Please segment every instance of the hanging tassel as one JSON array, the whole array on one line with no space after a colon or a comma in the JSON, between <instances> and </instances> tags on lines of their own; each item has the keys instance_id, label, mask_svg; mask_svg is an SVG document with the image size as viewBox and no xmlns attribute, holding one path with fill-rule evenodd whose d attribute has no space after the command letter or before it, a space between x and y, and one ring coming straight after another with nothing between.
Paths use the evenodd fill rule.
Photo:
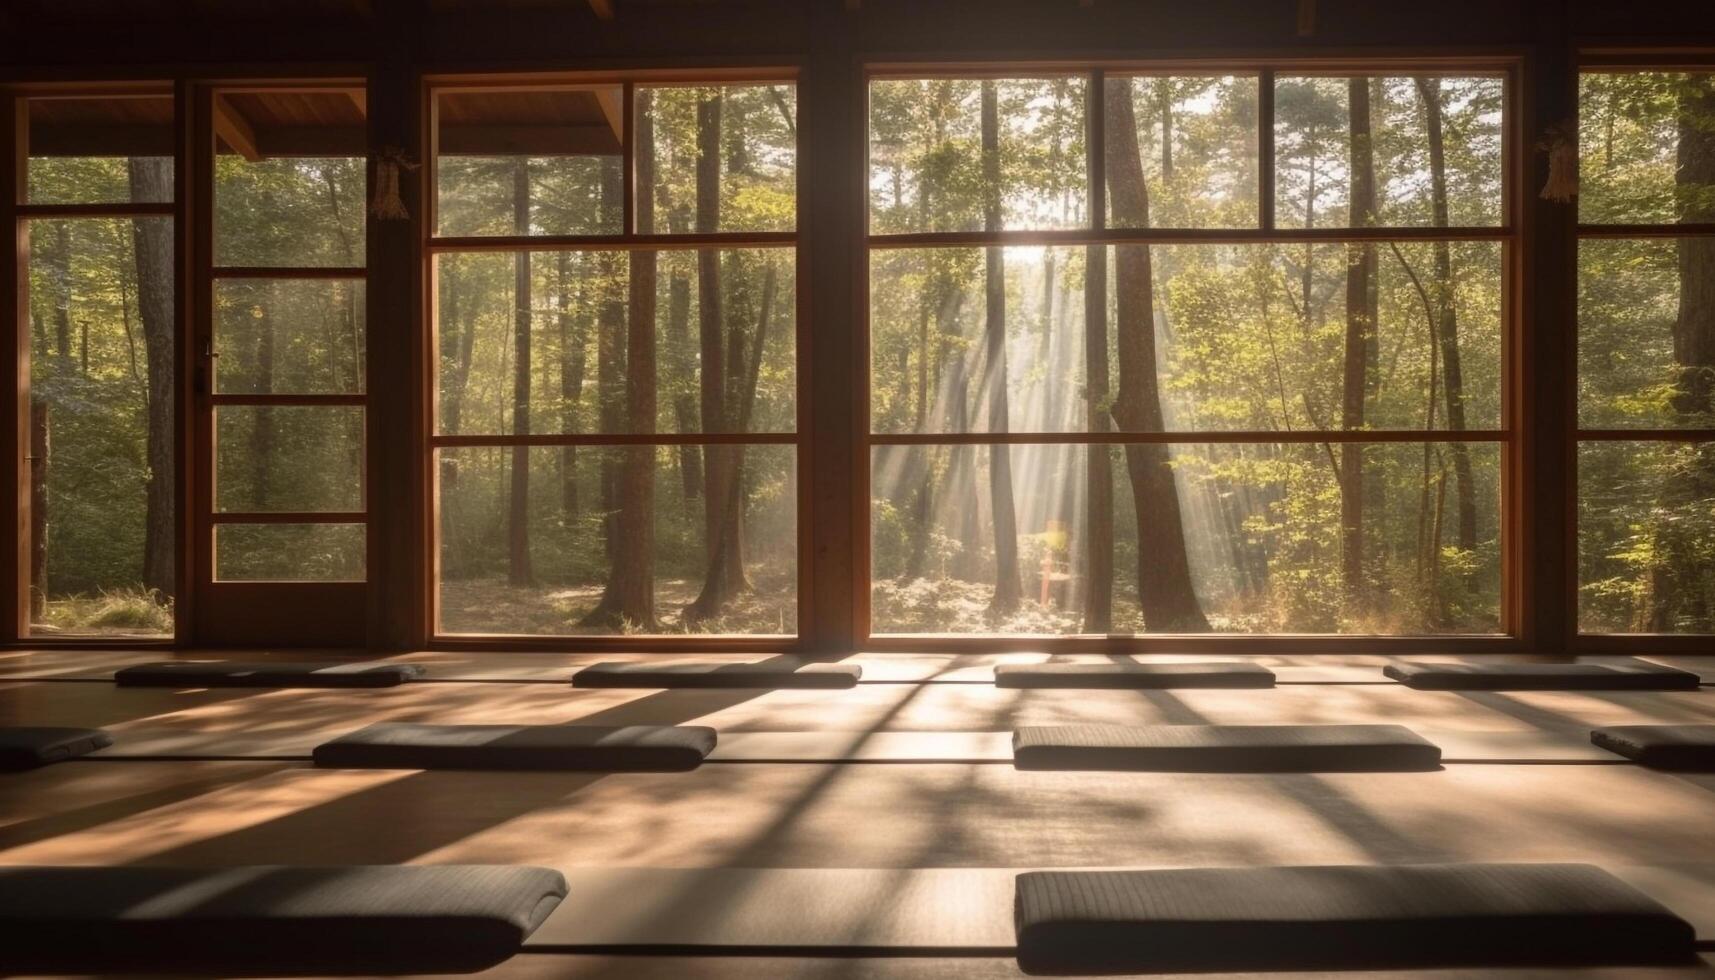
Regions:
<instances>
[{"instance_id":1,"label":"hanging tassel","mask_svg":"<svg viewBox=\"0 0 1715 980\"><path fill-rule=\"evenodd\" d=\"M400 169L415 170L421 165L413 161L401 147L389 146L382 149L376 156L376 168L375 187L370 206L371 213L379 220L409 220L410 214L403 201L400 186Z\"/></svg>"},{"instance_id":2,"label":"hanging tassel","mask_svg":"<svg viewBox=\"0 0 1715 980\"><path fill-rule=\"evenodd\" d=\"M1540 194L1543 199L1559 203L1569 203L1575 200L1578 194L1578 152L1576 124L1570 121L1564 121L1548 128L1543 139L1537 143L1536 148L1548 154L1548 175Z\"/></svg>"}]
</instances>

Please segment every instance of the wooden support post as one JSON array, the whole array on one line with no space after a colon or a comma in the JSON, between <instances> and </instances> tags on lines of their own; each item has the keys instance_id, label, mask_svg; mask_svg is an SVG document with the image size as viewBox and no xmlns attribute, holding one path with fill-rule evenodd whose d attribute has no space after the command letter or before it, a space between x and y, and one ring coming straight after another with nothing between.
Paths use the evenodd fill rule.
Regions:
<instances>
[{"instance_id":1,"label":"wooden support post","mask_svg":"<svg viewBox=\"0 0 1715 980\"><path fill-rule=\"evenodd\" d=\"M26 104L20 98L0 97L0 135L4 135L4 146L0 148L0 259L0 358L4 358L12 389L6 396L11 406L8 421L0 425L0 460L9 476L0 481L0 512L15 515L0 522L0 587L6 599L0 606L0 643L21 639L29 628L29 469L25 459L28 442L29 337L27 299L28 240L16 206L24 197L28 132Z\"/></svg>"},{"instance_id":2,"label":"wooden support post","mask_svg":"<svg viewBox=\"0 0 1715 980\"><path fill-rule=\"evenodd\" d=\"M1545 4L1537 8L1536 38L1522 82L1527 94L1521 138L1513 146L1526 159L1512 163L1517 179L1512 208L1523 224L1523 274L1512 281L1539 285L1518 290L1513 302L1519 328L1512 375L1516 416L1510 424L1524 433L1518 451L1507 468L1522 538L1505 575L1523 614L1517 625L1527 649L1544 654L1568 653L1577 633L1576 499L1572 420L1575 414L1574 317L1576 289L1576 204L1545 201L1536 194L1546 179L1548 156L1530 147L1551 126L1575 117L1577 72L1561 7Z\"/></svg>"},{"instance_id":3,"label":"wooden support post","mask_svg":"<svg viewBox=\"0 0 1715 980\"><path fill-rule=\"evenodd\" d=\"M860 335L867 265L860 243L864 232L864 81L845 21L845 6L838 0L817 0L813 13L809 59L800 85L799 160L799 223L802 239L800 269L807 287L798 322L815 324L814 332L804 331L799 398L808 427L800 449L799 472L809 491L801 523L814 530L815 548L800 550L809 565L802 642L817 652L835 653L853 650L865 630L868 576L861 550L858 520L867 520L868 455L858 431L868 413L857 402L862 386L856 385L856 372L869 370Z\"/></svg>"},{"instance_id":4,"label":"wooden support post","mask_svg":"<svg viewBox=\"0 0 1715 980\"><path fill-rule=\"evenodd\" d=\"M433 537L420 541L430 489L428 455L424 444L428 339L425 315L422 241L425 207L422 176L432 164L423 140L423 96L416 68L416 37L409 29L387 33L368 88L370 154L398 146L425 166L400 172L400 193L411 219L368 222L367 284L368 363L368 555L368 642L372 649L400 651L427 642L426 588L431 584L424 570ZM422 14L414 0L380 0L382 23L401 25L416 24Z\"/></svg>"},{"instance_id":5,"label":"wooden support post","mask_svg":"<svg viewBox=\"0 0 1715 980\"><path fill-rule=\"evenodd\" d=\"M259 162L264 158L258 149L256 136L248 121L244 119L223 95L216 93L213 98L213 124L216 137L229 148L240 155L248 162Z\"/></svg>"}]
</instances>

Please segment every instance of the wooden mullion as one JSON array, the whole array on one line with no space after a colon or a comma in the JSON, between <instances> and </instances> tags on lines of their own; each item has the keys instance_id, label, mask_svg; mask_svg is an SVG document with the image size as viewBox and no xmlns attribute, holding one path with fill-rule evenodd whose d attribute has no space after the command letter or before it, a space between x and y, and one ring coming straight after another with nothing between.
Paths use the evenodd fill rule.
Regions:
<instances>
[{"instance_id":1,"label":"wooden mullion","mask_svg":"<svg viewBox=\"0 0 1715 980\"><path fill-rule=\"evenodd\" d=\"M25 193L28 140L27 108L23 100L9 96L0 97L0 134L5 137L0 152L0 226L5 236L0 245L0 349L12 381L6 398L12 406L11 421L0 425L0 454L8 475L0 485L0 511L14 515L0 524L0 586L6 597L0 612L0 643L22 640L29 631L30 560L29 464L29 404L28 253L27 224L19 219L18 205Z\"/></svg>"},{"instance_id":2,"label":"wooden mullion","mask_svg":"<svg viewBox=\"0 0 1715 980\"><path fill-rule=\"evenodd\" d=\"M290 267L260 266L212 266L209 271L212 279L292 279L363 280L368 278L368 270L365 266L345 267L294 266Z\"/></svg>"},{"instance_id":3,"label":"wooden mullion","mask_svg":"<svg viewBox=\"0 0 1715 980\"><path fill-rule=\"evenodd\" d=\"M430 253L456 252L491 252L609 250L686 250L700 248L788 248L796 246L798 239L796 231L780 232L732 232L669 234L497 236L430 237L425 244Z\"/></svg>"},{"instance_id":4,"label":"wooden mullion","mask_svg":"<svg viewBox=\"0 0 1715 980\"><path fill-rule=\"evenodd\" d=\"M995 232L969 231L901 233L870 235L867 243L874 249L950 247L1186 244L1249 244L1458 241L1507 241L1514 233L1505 226L1426 227L1331 227L1280 229L1213 229L1132 228L1007 230Z\"/></svg>"},{"instance_id":5,"label":"wooden mullion","mask_svg":"<svg viewBox=\"0 0 1715 980\"><path fill-rule=\"evenodd\" d=\"M159 216L172 217L177 214L176 202L161 202L68 203L64 204L20 204L16 206L16 217L40 220L82 218L133 218Z\"/></svg>"},{"instance_id":6,"label":"wooden mullion","mask_svg":"<svg viewBox=\"0 0 1715 980\"><path fill-rule=\"evenodd\" d=\"M1502 430L1468 430L1402 430L1182 431L1161 432L1087 431L1019 433L1009 432L872 434L868 440L871 445L934 446L969 445L1036 445L1215 444L1432 443L1504 443L1512 434Z\"/></svg>"},{"instance_id":7,"label":"wooden mullion","mask_svg":"<svg viewBox=\"0 0 1715 980\"><path fill-rule=\"evenodd\" d=\"M526 446L675 446L724 445L798 445L802 438L794 433L759 432L755 433L608 433L533 433L525 435L433 435L428 442L432 448L470 448Z\"/></svg>"},{"instance_id":8,"label":"wooden mullion","mask_svg":"<svg viewBox=\"0 0 1715 980\"><path fill-rule=\"evenodd\" d=\"M1715 428L1675 428L1604 429L1576 429L1573 440L1580 442L1615 442L1638 441L1697 442L1715 441Z\"/></svg>"},{"instance_id":9,"label":"wooden mullion","mask_svg":"<svg viewBox=\"0 0 1715 980\"><path fill-rule=\"evenodd\" d=\"M292 394L286 393L249 394L236 393L217 393L208 396L207 402L214 407L245 406L362 406L369 404L369 397L364 393Z\"/></svg>"},{"instance_id":10,"label":"wooden mullion","mask_svg":"<svg viewBox=\"0 0 1715 980\"><path fill-rule=\"evenodd\" d=\"M211 516L211 522L216 525L315 524L364 524L369 522L368 511L334 512L319 511L233 512L216 511Z\"/></svg>"}]
</instances>

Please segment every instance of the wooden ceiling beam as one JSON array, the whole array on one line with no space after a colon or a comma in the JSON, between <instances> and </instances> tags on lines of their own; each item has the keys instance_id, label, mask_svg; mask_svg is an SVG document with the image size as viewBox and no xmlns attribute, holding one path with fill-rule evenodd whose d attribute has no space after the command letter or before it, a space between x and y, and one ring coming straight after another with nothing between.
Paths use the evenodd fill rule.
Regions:
<instances>
[{"instance_id":1,"label":"wooden ceiling beam","mask_svg":"<svg viewBox=\"0 0 1715 980\"><path fill-rule=\"evenodd\" d=\"M215 137L250 162L260 162L264 157L258 148L255 133L249 124L222 94L216 93L213 99L213 126Z\"/></svg>"},{"instance_id":2,"label":"wooden ceiling beam","mask_svg":"<svg viewBox=\"0 0 1715 980\"><path fill-rule=\"evenodd\" d=\"M623 142L624 136L624 115L622 101L622 88L599 88L593 91L593 95L616 139Z\"/></svg>"}]
</instances>

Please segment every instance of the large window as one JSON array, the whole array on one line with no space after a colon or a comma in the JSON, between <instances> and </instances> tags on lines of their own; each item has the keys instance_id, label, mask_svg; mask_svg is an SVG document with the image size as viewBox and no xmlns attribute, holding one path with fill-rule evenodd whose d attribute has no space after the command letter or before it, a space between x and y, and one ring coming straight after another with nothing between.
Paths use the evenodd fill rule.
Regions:
<instances>
[{"instance_id":1,"label":"large window","mask_svg":"<svg viewBox=\"0 0 1715 980\"><path fill-rule=\"evenodd\" d=\"M210 94L213 142L211 319L207 329L210 418L203 419L211 460L212 581L218 582L360 582L366 579L366 178L366 92L359 84L333 83L218 88Z\"/></svg>"},{"instance_id":2,"label":"large window","mask_svg":"<svg viewBox=\"0 0 1715 980\"><path fill-rule=\"evenodd\" d=\"M431 439L436 507L434 604L437 634L797 634L799 565L796 89L789 80L724 80L695 85L634 81L527 86L446 86L435 90L433 265L435 399Z\"/></svg>"},{"instance_id":3,"label":"large window","mask_svg":"<svg viewBox=\"0 0 1715 980\"><path fill-rule=\"evenodd\" d=\"M1715 633L1715 378L1715 74L1708 71L1588 70L1580 77L1577 332L1578 627L1582 633Z\"/></svg>"},{"instance_id":4,"label":"large window","mask_svg":"<svg viewBox=\"0 0 1715 980\"><path fill-rule=\"evenodd\" d=\"M1504 500L1511 457L1512 230L1506 71L1325 73L1286 69L1174 74L1093 71L1032 77L878 74L869 83L868 261L869 634L1091 634L1180 633L1495 634L1511 628L1504 581L1511 524Z\"/></svg>"},{"instance_id":5,"label":"large window","mask_svg":"<svg viewBox=\"0 0 1715 980\"><path fill-rule=\"evenodd\" d=\"M175 369L176 333L174 214L175 105L170 87L119 87L102 94L43 94L20 102L27 124L20 235L26 243L25 299L19 320L28 386L27 511L28 634L32 637L172 637L179 528L175 518Z\"/></svg>"}]
</instances>

